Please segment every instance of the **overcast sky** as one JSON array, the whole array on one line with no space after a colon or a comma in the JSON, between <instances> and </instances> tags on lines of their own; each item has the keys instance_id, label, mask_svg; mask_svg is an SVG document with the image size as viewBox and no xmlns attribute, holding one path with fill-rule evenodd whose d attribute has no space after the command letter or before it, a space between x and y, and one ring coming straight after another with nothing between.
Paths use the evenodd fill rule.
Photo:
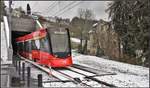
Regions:
<instances>
[{"instance_id":1,"label":"overcast sky","mask_svg":"<svg viewBox=\"0 0 150 88\"><path fill-rule=\"evenodd\" d=\"M20 6L25 10L26 10L26 6L28 2L29 3L32 11L35 12L42 12L39 14L42 14L44 16L58 16L64 18L68 18L72 19L73 17L78 16L78 9L81 8L86 9L84 8L91 9L93 12L96 20L97 18L97 20L102 19L107 21L109 20L108 17L108 13L105 12L105 11L108 7L108 3L110 3L110 1L13 1L12 7L15 8L19 7ZM8 7L8 3L6 0L5 2ZM69 6L67 5L70 4Z\"/></svg>"}]
</instances>

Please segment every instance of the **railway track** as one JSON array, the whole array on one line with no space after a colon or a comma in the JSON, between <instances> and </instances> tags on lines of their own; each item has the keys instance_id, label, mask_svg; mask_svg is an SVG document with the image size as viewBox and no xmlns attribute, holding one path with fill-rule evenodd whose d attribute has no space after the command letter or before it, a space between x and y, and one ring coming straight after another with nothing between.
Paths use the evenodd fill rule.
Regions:
<instances>
[{"instance_id":1,"label":"railway track","mask_svg":"<svg viewBox=\"0 0 150 88\"><path fill-rule=\"evenodd\" d=\"M57 79L59 80L53 81L44 81L44 83L49 82L71 82L81 87L116 87L115 85L111 84L108 83L95 78L94 77L109 75L115 75L115 73L114 73L105 72L105 75L103 71L100 75L100 71L99 74L97 71L99 70L95 69L93 71L93 68L90 68L83 66L75 64L73 66L59 69L57 68L50 68L44 67L30 60L24 58L24 57L18 56L22 59L31 64L39 69L40 69L45 72L50 76L52 76Z\"/></svg>"},{"instance_id":2,"label":"railway track","mask_svg":"<svg viewBox=\"0 0 150 88\"><path fill-rule=\"evenodd\" d=\"M86 84L89 84L87 83L93 81L93 84L95 81L95 85L99 85L99 84L103 86L104 87L118 87L112 84L110 84L108 83L95 78L94 77L102 76L111 75L117 75L115 73L105 72L106 73L102 72L102 74L98 73L94 71L88 70L88 69L92 69L94 68L91 68L79 65L75 64L75 65L71 67L67 67L64 69L60 69L62 70L57 69L57 71L61 72L63 74L67 74L65 75L70 76L70 72L74 72L76 75L71 77L73 78L78 78L78 79L80 82L85 81L86 81ZM86 69L84 68L89 68L87 69ZM96 69L95 69L95 70L99 71ZM96 87L98 86L93 86ZM77 66L79 67L76 67ZM77 77L76 76L77 74Z\"/></svg>"},{"instance_id":3,"label":"railway track","mask_svg":"<svg viewBox=\"0 0 150 88\"><path fill-rule=\"evenodd\" d=\"M56 81L57 82L71 82L79 86L84 87L91 87L91 86L81 82L80 83L77 79L76 81L76 77L75 79L64 74L61 73L61 72L45 67L44 67L30 60L26 59L23 57L19 56L20 58L34 66L38 68L39 69L40 69L46 73L50 76L54 77L59 80ZM48 81L51 82L53 81ZM47 80L46 82L48 82ZM55 82L55 81L54 81L54 82Z\"/></svg>"}]
</instances>

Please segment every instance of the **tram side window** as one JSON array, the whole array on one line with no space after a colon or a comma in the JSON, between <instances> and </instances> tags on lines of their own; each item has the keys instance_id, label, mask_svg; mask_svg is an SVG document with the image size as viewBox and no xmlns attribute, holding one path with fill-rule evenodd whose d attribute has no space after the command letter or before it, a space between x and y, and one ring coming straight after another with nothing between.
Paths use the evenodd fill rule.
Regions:
<instances>
[{"instance_id":1,"label":"tram side window","mask_svg":"<svg viewBox=\"0 0 150 88\"><path fill-rule=\"evenodd\" d=\"M24 45L25 49L26 52L30 52L31 51L29 41L27 41L23 44L26 44Z\"/></svg>"},{"instance_id":2,"label":"tram side window","mask_svg":"<svg viewBox=\"0 0 150 88\"><path fill-rule=\"evenodd\" d=\"M28 52L30 52L32 51L31 41L28 41L28 49L29 47Z\"/></svg>"},{"instance_id":3,"label":"tram side window","mask_svg":"<svg viewBox=\"0 0 150 88\"><path fill-rule=\"evenodd\" d=\"M17 47L18 45L18 52L22 51L20 50L21 48L21 43L18 43Z\"/></svg>"},{"instance_id":4,"label":"tram side window","mask_svg":"<svg viewBox=\"0 0 150 88\"><path fill-rule=\"evenodd\" d=\"M29 42L28 40L26 46L27 52L30 52L30 47Z\"/></svg>"},{"instance_id":5,"label":"tram side window","mask_svg":"<svg viewBox=\"0 0 150 88\"><path fill-rule=\"evenodd\" d=\"M37 50L36 43L35 45L35 40L32 40L31 43L31 49L33 50Z\"/></svg>"},{"instance_id":6,"label":"tram side window","mask_svg":"<svg viewBox=\"0 0 150 88\"><path fill-rule=\"evenodd\" d=\"M38 39L36 40L35 41L35 45L37 48L37 50L40 50L40 44L41 46L39 39Z\"/></svg>"},{"instance_id":7,"label":"tram side window","mask_svg":"<svg viewBox=\"0 0 150 88\"><path fill-rule=\"evenodd\" d=\"M25 51L25 44L26 43L22 42L22 51Z\"/></svg>"},{"instance_id":8,"label":"tram side window","mask_svg":"<svg viewBox=\"0 0 150 88\"><path fill-rule=\"evenodd\" d=\"M22 53L23 49L23 43L21 41L20 46L20 50Z\"/></svg>"},{"instance_id":9,"label":"tram side window","mask_svg":"<svg viewBox=\"0 0 150 88\"><path fill-rule=\"evenodd\" d=\"M40 50L46 52L50 52L50 48L49 43L47 37L43 37L45 38L40 39Z\"/></svg>"},{"instance_id":10,"label":"tram side window","mask_svg":"<svg viewBox=\"0 0 150 88\"><path fill-rule=\"evenodd\" d=\"M27 42L24 42L24 48L25 50L23 51L28 52Z\"/></svg>"},{"instance_id":11,"label":"tram side window","mask_svg":"<svg viewBox=\"0 0 150 88\"><path fill-rule=\"evenodd\" d=\"M21 44L21 42L20 44L19 42L18 51L21 52L21 47L22 49Z\"/></svg>"}]
</instances>

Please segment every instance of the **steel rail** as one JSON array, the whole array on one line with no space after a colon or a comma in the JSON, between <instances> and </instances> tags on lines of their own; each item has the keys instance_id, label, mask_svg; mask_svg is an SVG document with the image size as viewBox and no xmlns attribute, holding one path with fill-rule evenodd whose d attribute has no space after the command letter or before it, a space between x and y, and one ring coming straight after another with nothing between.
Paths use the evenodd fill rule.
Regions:
<instances>
[{"instance_id":1,"label":"steel rail","mask_svg":"<svg viewBox=\"0 0 150 88\"><path fill-rule=\"evenodd\" d=\"M76 71L72 69L70 68L72 67L67 67L69 68L65 68L67 69L77 73L85 76L85 78L87 78L97 82L104 85L111 87L118 87L112 84L110 84L106 82L100 80L96 78L93 77L98 76L105 76L105 74L104 74L100 75L96 75L96 74L92 76L89 76L82 73ZM81 69L77 68L80 70L86 71L90 73L94 73L93 72L85 70L86 69ZM117 75L113 73L111 74L106 74L107 75Z\"/></svg>"},{"instance_id":2,"label":"steel rail","mask_svg":"<svg viewBox=\"0 0 150 88\"><path fill-rule=\"evenodd\" d=\"M19 57L26 61L27 62L33 65L34 66L35 66L40 69L47 73L49 75L51 75L56 78L63 82L66 82L63 80L65 77L65 80L70 80L70 82L72 82L76 84L81 84L82 86L91 87L93 87L87 84L82 82L80 79L72 77L69 75L62 72L58 70L51 69L41 66L38 64L34 62L23 57L19 55ZM94 78L94 76L98 76L95 72L89 71L88 70L83 68L81 69L78 67L81 65L78 65L77 68L80 70L82 70L89 73L96 74L92 76L89 76L84 74L71 69L73 67L68 67L64 68L67 69L71 71L82 75L86 77L83 78L91 79L93 81L97 82L106 86L113 87L118 87L112 84L107 83L103 81L99 80L96 78ZM76 68L76 67L72 66L75 68Z\"/></svg>"},{"instance_id":3,"label":"steel rail","mask_svg":"<svg viewBox=\"0 0 150 88\"><path fill-rule=\"evenodd\" d=\"M65 82L64 79L66 80L70 80L70 82L72 82L76 84L79 84L85 87L91 87L91 86L84 83L80 81L76 80L76 78L74 78L59 71L56 71L52 69L51 70L48 68L41 66L38 64L34 62L23 57L19 55L19 57L27 62L40 69L45 72L49 75L51 75L63 82ZM61 78L62 78L62 79L61 80Z\"/></svg>"}]
</instances>

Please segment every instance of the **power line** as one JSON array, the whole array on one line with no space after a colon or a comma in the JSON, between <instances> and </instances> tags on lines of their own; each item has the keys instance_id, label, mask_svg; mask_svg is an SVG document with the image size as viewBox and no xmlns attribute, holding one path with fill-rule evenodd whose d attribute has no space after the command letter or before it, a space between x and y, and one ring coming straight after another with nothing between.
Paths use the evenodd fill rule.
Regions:
<instances>
[{"instance_id":1,"label":"power line","mask_svg":"<svg viewBox=\"0 0 150 88\"><path fill-rule=\"evenodd\" d=\"M56 1L49 6L48 7L44 12L45 13L51 9L54 8L57 3Z\"/></svg>"},{"instance_id":2,"label":"power line","mask_svg":"<svg viewBox=\"0 0 150 88\"><path fill-rule=\"evenodd\" d=\"M64 10L72 4L76 2L77 1L74 1L68 4L64 7L52 15L53 16L59 13Z\"/></svg>"},{"instance_id":3,"label":"power line","mask_svg":"<svg viewBox=\"0 0 150 88\"><path fill-rule=\"evenodd\" d=\"M46 10L47 10L52 7L52 6L56 4L56 1L54 2L50 5L48 6Z\"/></svg>"},{"instance_id":4,"label":"power line","mask_svg":"<svg viewBox=\"0 0 150 88\"><path fill-rule=\"evenodd\" d=\"M63 14L65 13L63 12L66 12L72 9L81 3L83 1L81 1L75 4L71 7L67 9L61 13L60 13L56 16L59 16Z\"/></svg>"},{"instance_id":5,"label":"power line","mask_svg":"<svg viewBox=\"0 0 150 88\"><path fill-rule=\"evenodd\" d=\"M37 2L35 2L33 6L30 8L34 9L34 6L35 8L38 3L39 2Z\"/></svg>"}]
</instances>

